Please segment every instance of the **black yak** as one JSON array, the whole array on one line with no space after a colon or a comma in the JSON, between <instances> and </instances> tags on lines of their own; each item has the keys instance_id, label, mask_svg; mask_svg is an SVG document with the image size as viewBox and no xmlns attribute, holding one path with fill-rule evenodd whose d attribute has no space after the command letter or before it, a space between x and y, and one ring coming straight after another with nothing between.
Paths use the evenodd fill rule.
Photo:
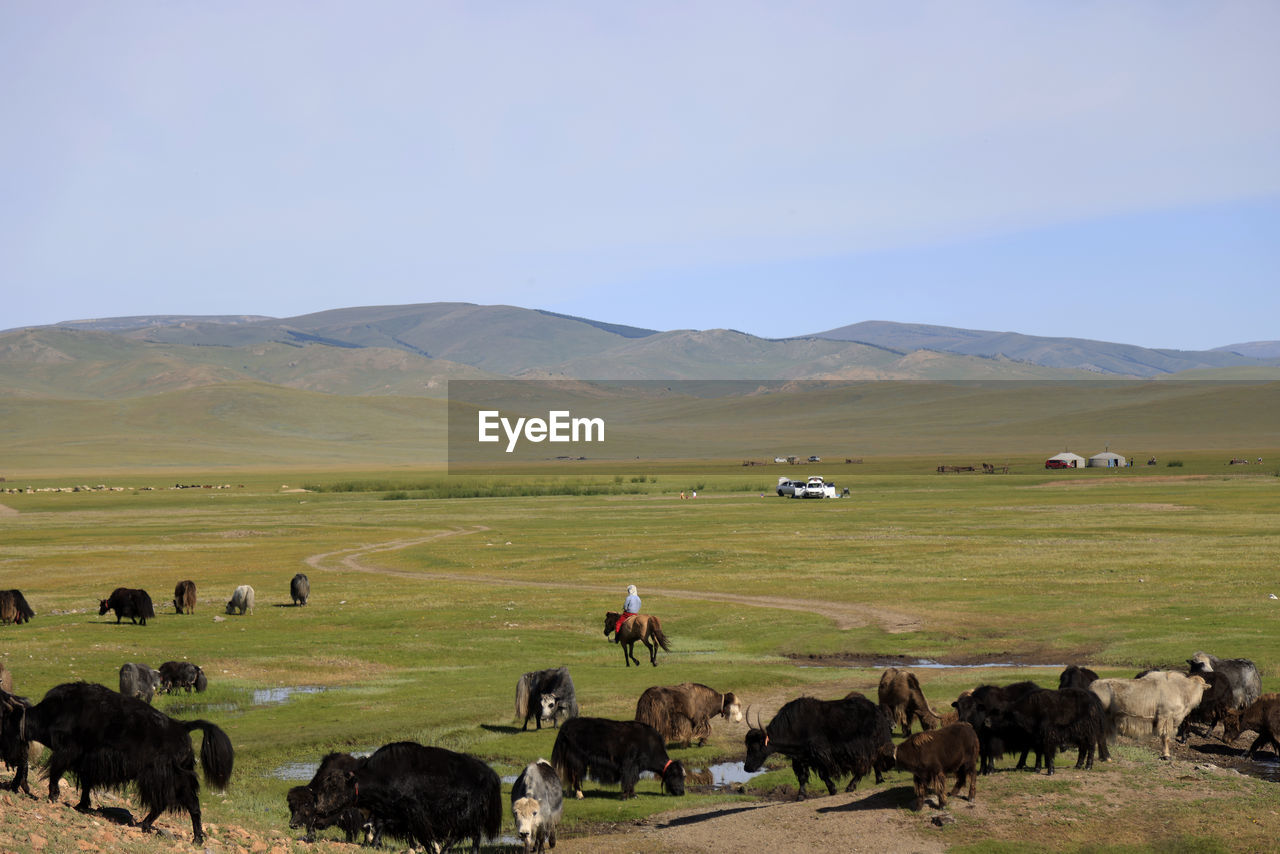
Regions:
<instances>
[{"instance_id":1,"label":"black yak","mask_svg":"<svg viewBox=\"0 0 1280 854\"><path fill-rule=\"evenodd\" d=\"M295 606L303 606L307 605L310 594L310 586L308 576L302 573L298 573L291 579L291 598Z\"/></svg>"},{"instance_id":2,"label":"black yak","mask_svg":"<svg viewBox=\"0 0 1280 854\"><path fill-rule=\"evenodd\" d=\"M114 590L107 599L100 600L99 616L105 615L109 611L114 610L119 624L122 618L128 617L134 625L139 623L145 627L147 619L155 617L152 601L147 591L140 589L134 589L119 587Z\"/></svg>"},{"instance_id":3,"label":"black yak","mask_svg":"<svg viewBox=\"0 0 1280 854\"><path fill-rule=\"evenodd\" d=\"M200 760L207 783L221 790L230 782L234 757L231 741L219 727L204 720L184 721L173 719L140 700L117 693L101 685L81 682L56 686L26 714L24 741L38 741L51 750L47 765L50 801L58 798L61 778L70 771L78 780L82 792L75 809L89 812L91 790L135 784L139 799L148 812L139 827L149 833L161 812L186 810L191 818L195 843L204 842L198 793L199 787L190 732L195 729L203 730ZM27 763L22 760L13 787L27 789Z\"/></svg>"},{"instance_id":4,"label":"black yak","mask_svg":"<svg viewBox=\"0 0 1280 854\"><path fill-rule=\"evenodd\" d=\"M204 692L207 688L207 679L202 669L196 665L185 661L168 661L161 664L159 670L161 689L168 694L180 688L184 688L189 694L193 689L198 692Z\"/></svg>"},{"instance_id":5,"label":"black yak","mask_svg":"<svg viewBox=\"0 0 1280 854\"><path fill-rule=\"evenodd\" d=\"M685 794L683 764L667 756L662 737L650 726L638 721L621 721L579 716L568 721L561 727L553 746L552 764L565 782L574 792L576 798L583 798L582 781L587 778L606 784L620 783L622 799L635 798L635 786L642 772L650 771L660 779L662 789L677 797Z\"/></svg>"},{"instance_id":6,"label":"black yak","mask_svg":"<svg viewBox=\"0 0 1280 854\"><path fill-rule=\"evenodd\" d=\"M357 806L349 806L331 815L319 815L316 806L316 793L321 780L332 771L338 773L353 772L366 760L347 753L333 752L324 757L308 785L291 788L285 797L290 810L290 828L304 828L306 842L314 841L316 830L337 826L342 830L347 842L354 842L368 821L368 815Z\"/></svg>"},{"instance_id":7,"label":"black yak","mask_svg":"<svg viewBox=\"0 0 1280 854\"><path fill-rule=\"evenodd\" d=\"M964 693L952 704L957 711L959 721L970 723L978 735L981 754L980 773L989 775L994 769L994 761L1008 752L1021 752L1016 769L1025 767L1028 754L1032 748L1029 740L1015 744L1007 743L992 729L983 725L988 714L1004 712L1017 700L1029 693L1043 689L1031 681L1022 681L1005 686L983 685ZM1043 757L1037 752L1035 769L1039 771Z\"/></svg>"},{"instance_id":8,"label":"black yak","mask_svg":"<svg viewBox=\"0 0 1280 854\"><path fill-rule=\"evenodd\" d=\"M748 773L760 770L767 756L776 752L790 757L798 785L798 799L804 798L810 770L816 772L831 794L836 794L835 779L846 774L853 776L845 791L853 791L862 777L874 771L877 783L883 780L883 771L892 767L892 725L887 712L860 694L853 692L843 699L828 701L807 697L798 698L785 704L766 727L753 726L745 736L747 756L743 767Z\"/></svg>"},{"instance_id":9,"label":"black yak","mask_svg":"<svg viewBox=\"0 0 1280 854\"><path fill-rule=\"evenodd\" d=\"M442 851L470 837L473 852L479 852L481 838L493 840L500 830L502 810L500 777L482 761L470 755L410 742L399 742L384 746L351 769L329 768L314 781L316 817L328 820L356 806L366 812L373 827L373 845L377 846L384 834L409 840Z\"/></svg>"},{"instance_id":10,"label":"black yak","mask_svg":"<svg viewBox=\"0 0 1280 854\"><path fill-rule=\"evenodd\" d=\"M1078 752L1076 768L1092 768L1095 754L1103 761L1110 760L1106 739L1106 721L1101 702L1090 690L1076 688L1057 690L1040 690L1027 693L1004 708L989 710L982 724L984 730L992 734L1006 745L1031 746L1043 760L1048 775L1055 774L1055 755L1060 748L1074 745Z\"/></svg>"}]
</instances>

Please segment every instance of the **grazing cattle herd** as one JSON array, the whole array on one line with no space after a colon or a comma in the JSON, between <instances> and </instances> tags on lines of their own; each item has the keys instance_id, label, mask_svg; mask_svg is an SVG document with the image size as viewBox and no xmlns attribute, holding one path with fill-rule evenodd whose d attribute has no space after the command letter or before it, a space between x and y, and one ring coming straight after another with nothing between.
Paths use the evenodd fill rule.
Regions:
<instances>
[{"instance_id":1,"label":"grazing cattle herd","mask_svg":"<svg viewBox=\"0 0 1280 854\"><path fill-rule=\"evenodd\" d=\"M869 774L879 783L895 768L912 774L914 810L961 794L974 802L978 776L992 773L1005 754L1017 754L1017 770L1035 753L1035 770L1054 775L1056 753L1075 746L1077 771L1110 759L1108 746L1120 736L1158 739L1161 759L1170 759L1172 740L1196 730L1208 737L1222 724L1222 740L1231 745L1246 730L1257 733L1247 755L1269 746L1280 755L1280 694L1262 694L1259 672L1250 659L1224 659L1199 651L1187 660L1189 670L1147 670L1132 678L1100 678L1090 669L1071 665L1061 672L1056 690L1025 681L1004 685L980 685L960 693L945 716L934 712L915 673L894 667L883 669L876 703L855 690L834 701L802 696L785 703L767 724L747 713L744 771L759 772L773 753L789 758L801 800L813 772L834 796L838 779L848 777L847 793ZM204 691L208 683L202 668L188 661L171 660L156 669L134 661L119 667L119 692L86 681L57 685L36 704L14 693L12 674L0 663L0 761L15 771L6 789L31 795L28 779L32 756L44 752L51 801L58 797L61 778L70 772L81 790L76 809L89 812L92 791L131 785L146 813L139 825L146 832L163 811L186 811L196 843L204 841L191 732L202 731L199 759L207 784L222 790L230 782L235 753L225 731L205 720L177 720L150 706L157 693ZM740 722L745 718L737 695L697 683L648 687L636 701L634 721L582 716L567 666L525 672L517 682L515 715L526 731L530 719L558 728L550 760L529 761L510 789L510 811L519 841L527 854L555 847L566 792L583 799L583 780L619 786L622 799L634 798L640 776L651 773L667 795L685 794L685 765L666 748L706 744L714 717ZM334 752L324 756L309 784L288 790L289 825L311 842L318 831L336 826L348 840L377 845L386 836L439 851L469 842L472 852L499 834L503 811L500 778L483 760L468 754L405 741L385 745L366 757ZM100 602L99 616L109 612L143 626L155 615L147 591L122 587ZM20 590L0 591L0 613L5 623L22 624L35 616ZM196 584L187 580L175 587L174 613L193 613ZM227 604L227 613L253 613L253 588L241 584ZM299 572L289 583L293 605L305 605L311 593L308 578Z\"/></svg>"}]
</instances>

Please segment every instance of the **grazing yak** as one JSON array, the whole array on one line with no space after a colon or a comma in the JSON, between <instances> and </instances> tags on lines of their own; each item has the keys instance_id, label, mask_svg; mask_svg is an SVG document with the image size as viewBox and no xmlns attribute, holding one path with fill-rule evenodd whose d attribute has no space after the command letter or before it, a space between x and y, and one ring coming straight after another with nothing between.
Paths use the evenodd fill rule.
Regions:
<instances>
[{"instance_id":1,"label":"grazing yak","mask_svg":"<svg viewBox=\"0 0 1280 854\"><path fill-rule=\"evenodd\" d=\"M331 752L324 757L308 785L291 788L285 797L290 810L290 828L305 830L305 842L315 841L315 831L337 825L343 832L347 843L356 842L368 821L368 815L357 806L349 806L332 815L318 815L316 807L316 794L320 781L331 772L341 773L352 772L365 760L347 753Z\"/></svg>"},{"instance_id":2,"label":"grazing yak","mask_svg":"<svg viewBox=\"0 0 1280 854\"><path fill-rule=\"evenodd\" d=\"M1019 769L1025 767L1028 754L1033 746L1028 740L1021 740L1016 744L1006 743L1000 735L985 724L986 719L990 714L1006 712L1016 700L1042 688L1029 680L1004 686L984 685L961 694L952 705L956 710L959 721L969 723L978 735L980 747L980 773L985 775L994 771L994 762L1006 753L1020 752L1020 758L1015 767ZM1036 771L1041 767L1041 756L1036 754Z\"/></svg>"},{"instance_id":3,"label":"grazing yak","mask_svg":"<svg viewBox=\"0 0 1280 854\"><path fill-rule=\"evenodd\" d=\"M582 784L584 777L606 784L621 783L621 799L635 798L635 786L642 772L650 771L661 780L661 788L672 795L681 796L685 793L684 779L685 774L682 762L668 758L662 738L653 727L638 721L621 721L579 716L568 721L560 729L553 746L552 764L566 785L572 789L576 798L583 799Z\"/></svg>"},{"instance_id":4,"label":"grazing yak","mask_svg":"<svg viewBox=\"0 0 1280 854\"><path fill-rule=\"evenodd\" d=\"M710 733L710 719L716 715L739 723L744 719L737 698L732 692L722 694L703 684L686 682L675 686L653 686L643 692L636 705L635 719L651 726L669 743L678 743L684 747L689 747L694 736L698 737L700 746L704 744Z\"/></svg>"},{"instance_id":5,"label":"grazing yak","mask_svg":"<svg viewBox=\"0 0 1280 854\"><path fill-rule=\"evenodd\" d=\"M146 620L155 617L152 601L146 590L120 587L113 590L107 599L100 600L99 616L103 616L109 611L115 610L118 625L122 618L128 617L134 625L139 624L146 626Z\"/></svg>"},{"instance_id":6,"label":"grazing yak","mask_svg":"<svg viewBox=\"0 0 1280 854\"><path fill-rule=\"evenodd\" d=\"M1097 673L1090 669L1074 665L1070 665L1065 668L1060 676L1058 689L1074 688L1085 689L1094 681L1099 678Z\"/></svg>"},{"instance_id":7,"label":"grazing yak","mask_svg":"<svg viewBox=\"0 0 1280 854\"><path fill-rule=\"evenodd\" d=\"M195 582L187 579L176 583L173 602L176 614L194 614L195 607L197 602L197 594Z\"/></svg>"},{"instance_id":8,"label":"grazing yak","mask_svg":"<svg viewBox=\"0 0 1280 854\"><path fill-rule=\"evenodd\" d=\"M204 692L207 688L207 679L201 668L194 664L184 661L167 661L160 665L159 671L162 690L168 694L180 688L184 688L189 694L193 689L198 692Z\"/></svg>"},{"instance_id":9,"label":"grazing yak","mask_svg":"<svg viewBox=\"0 0 1280 854\"><path fill-rule=\"evenodd\" d=\"M1095 750L1102 761L1109 760L1106 738L1106 724L1101 704L1096 695L1084 689L1067 688L1059 690L1038 690L1027 693L1004 708L988 710L982 726L1007 746L1031 747L1043 759L1048 776L1055 773L1055 755L1061 747L1075 745L1078 751L1076 769L1093 767Z\"/></svg>"},{"instance_id":10,"label":"grazing yak","mask_svg":"<svg viewBox=\"0 0 1280 854\"><path fill-rule=\"evenodd\" d=\"M80 682L57 685L26 714L23 741L39 741L51 751L47 766L50 801L58 800L61 778L68 772L75 776L82 790L76 809L89 812L91 791L102 787L115 788L134 783L139 800L149 811L138 827L148 833L161 812L185 809L191 817L194 842L204 842L198 793L199 787L190 732L196 728L203 731L200 759L206 781L218 789L226 788L231 776L234 757L231 741L219 727L204 720L179 721L135 698L123 696L101 685ZM28 764L22 760L13 787L27 789Z\"/></svg>"},{"instance_id":11,"label":"grazing yak","mask_svg":"<svg viewBox=\"0 0 1280 854\"><path fill-rule=\"evenodd\" d=\"M940 726L940 719L929 706L915 673L891 667L885 670L880 680L878 691L878 699L881 706L885 707L894 723L901 727L903 737L910 735L912 720L918 719L923 731L931 730Z\"/></svg>"},{"instance_id":12,"label":"grazing yak","mask_svg":"<svg viewBox=\"0 0 1280 854\"><path fill-rule=\"evenodd\" d=\"M542 759L527 765L515 781L511 791L511 808L516 831L526 854L543 854L544 846L554 849L556 845L556 828L561 818L563 806L563 793L560 778L550 763Z\"/></svg>"},{"instance_id":13,"label":"grazing yak","mask_svg":"<svg viewBox=\"0 0 1280 854\"><path fill-rule=\"evenodd\" d=\"M298 573L291 579L291 597L292 601L295 606L306 606L310 595L310 586L308 576L302 573Z\"/></svg>"},{"instance_id":14,"label":"grazing yak","mask_svg":"<svg viewBox=\"0 0 1280 854\"><path fill-rule=\"evenodd\" d=\"M896 748L896 763L898 768L912 773L916 799L914 809L921 810L930 791L935 793L939 810L946 806L946 775L955 773L956 783L949 795L956 796L967 781L968 787L967 800L973 803L976 798L976 782L979 759L979 744L977 735L969 724L961 722L930 731L925 731L908 737Z\"/></svg>"},{"instance_id":15,"label":"grazing yak","mask_svg":"<svg viewBox=\"0 0 1280 854\"><path fill-rule=\"evenodd\" d=\"M250 585L241 585L236 587L231 598L226 605L226 613L230 615L235 614L244 615L247 611L252 614L254 606L255 591Z\"/></svg>"},{"instance_id":16,"label":"grazing yak","mask_svg":"<svg viewBox=\"0 0 1280 854\"><path fill-rule=\"evenodd\" d=\"M1161 759L1170 760L1170 742L1187 716L1200 702L1207 685L1203 677L1172 671L1152 671L1140 678L1130 679L1117 678L1096 680L1088 688L1101 700L1107 723L1107 740L1113 743L1118 733L1135 737L1154 733L1161 741Z\"/></svg>"},{"instance_id":17,"label":"grazing yak","mask_svg":"<svg viewBox=\"0 0 1280 854\"><path fill-rule=\"evenodd\" d=\"M119 693L125 696L133 697L142 700L147 703L151 703L156 691L162 687L163 683L161 673L144 664L134 663L126 663L121 666L119 673Z\"/></svg>"},{"instance_id":18,"label":"grazing yak","mask_svg":"<svg viewBox=\"0 0 1280 854\"><path fill-rule=\"evenodd\" d=\"M377 848L384 834L403 839L442 852L469 837L473 853L478 854L482 838L492 841L500 831L502 812L500 777L479 758L437 747L428 747L412 742L398 742L382 746L369 757L357 760L354 768L327 767L314 781L315 815L322 820L335 819L354 807L366 812L373 829L372 845Z\"/></svg>"},{"instance_id":19,"label":"grazing yak","mask_svg":"<svg viewBox=\"0 0 1280 854\"><path fill-rule=\"evenodd\" d=\"M518 681L515 700L515 717L523 720L522 731L526 731L529 718L535 719L537 729L541 729L542 721L547 720L554 726L558 726L558 719L562 714L567 719L577 717L579 713L574 686L567 667L559 667L524 673Z\"/></svg>"},{"instance_id":20,"label":"grazing yak","mask_svg":"<svg viewBox=\"0 0 1280 854\"><path fill-rule=\"evenodd\" d=\"M1243 710L1231 710L1225 715L1223 740L1228 744L1234 743L1241 733L1247 730L1257 732L1258 736L1245 753L1251 757L1269 743L1279 756L1280 754L1280 707L1280 694L1269 693L1261 696Z\"/></svg>"},{"instance_id":21,"label":"grazing yak","mask_svg":"<svg viewBox=\"0 0 1280 854\"><path fill-rule=\"evenodd\" d=\"M0 624L7 624L12 623L20 625L30 620L35 615L21 591L16 589L0 590Z\"/></svg>"},{"instance_id":22,"label":"grazing yak","mask_svg":"<svg viewBox=\"0 0 1280 854\"><path fill-rule=\"evenodd\" d=\"M1260 675L1253 661L1249 659L1221 659L1204 652L1197 652L1188 661L1191 675L1202 675L1207 672L1224 673L1231 687L1234 704L1233 708L1242 709L1254 702L1261 694L1261 684Z\"/></svg>"},{"instance_id":23,"label":"grazing yak","mask_svg":"<svg viewBox=\"0 0 1280 854\"><path fill-rule=\"evenodd\" d=\"M771 753L779 753L790 757L798 785L798 799L804 798L811 768L825 784L830 795L836 794L835 779L849 773L853 776L845 791L853 791L863 776L874 771L877 782L882 782L883 772L893 766L892 726L888 713L860 694L854 692L840 700L825 701L809 697L797 698L784 705L767 726L752 726L745 737L746 757L744 768L749 773L758 771Z\"/></svg>"}]
</instances>

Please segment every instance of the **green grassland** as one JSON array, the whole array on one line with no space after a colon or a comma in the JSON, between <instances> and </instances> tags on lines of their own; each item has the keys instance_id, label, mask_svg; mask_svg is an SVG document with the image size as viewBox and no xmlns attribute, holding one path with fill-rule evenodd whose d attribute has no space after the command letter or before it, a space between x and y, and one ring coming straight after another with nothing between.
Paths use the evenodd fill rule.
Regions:
<instances>
[{"instance_id":1,"label":"green grassland","mask_svg":"<svg viewBox=\"0 0 1280 854\"><path fill-rule=\"evenodd\" d=\"M626 485L621 494L528 494L509 497L415 498L460 478L378 467L251 468L214 475L191 468L30 476L23 487L105 482L125 491L2 494L0 586L21 588L40 615L28 625L0 627L0 655L22 693L37 698L60 681L83 679L114 685L121 662L190 658L209 674L209 693L159 698L156 705L178 716L210 718L228 731L237 749L236 775L229 794L205 793L205 820L278 830L287 823L281 767L315 761L329 749L366 750L391 740L410 739L477 753L508 774L551 750L555 731L520 733L512 715L515 682L525 670L568 664L585 714L626 718L646 686L692 680L735 691L768 717L787 696L874 692L879 674L866 655L1019 666L918 671L935 706L981 681L1055 680L1061 663L1087 663L1110 676L1181 662L1198 649L1256 660L1268 691L1280 689L1280 586L1274 564L1280 549L1280 482L1275 466L1226 467L1220 451L1181 453L1183 465L1047 473L1029 456L1017 458L1011 475L936 474L932 457L886 458L822 469L853 492L836 501L792 501L773 496L773 482L796 467L743 468L738 460L653 464L625 476L595 472L488 475L479 484ZM617 609L626 583L639 584L646 610L660 615L675 648L653 667L624 668L620 650L602 637L603 611ZM588 786L588 799L566 805L567 832L642 817L676 805L647 778L634 801L618 801L615 787ZM1070 797L1069 773L1061 777L992 780L990 798L1043 786L1064 814L1063 848L1084 847L1109 819ZM1237 840L1242 847L1274 837L1280 824L1258 781L1245 780L1239 797L1216 802L1216 821L1256 828ZM159 614L145 629L97 615L97 601L118 585L146 587ZM673 751L691 767L742 757L741 730L718 723L707 747ZM1170 833L1198 841L1215 837L1203 817L1156 810ZM166 603L177 580L195 579L201 598L195 615L178 617ZM243 582L257 589L256 613L217 620L232 589ZM792 779L787 769L754 781L748 794L690 793L685 804L738 799ZM1009 833L967 819L947 833L959 845ZM314 599L305 609L289 606L288 579L301 570L310 575ZM844 626L826 612L775 606L778 599L818 603L862 617ZM273 702L254 691L299 687L322 689ZM170 489L174 482L203 482L231 489ZM874 608L905 618L910 630L892 627ZM1277 462L1275 444L1247 450ZM893 774L905 809L909 779ZM678 492L697 488L699 499L681 501ZM1107 766L1095 774L1134 774Z\"/></svg>"}]
</instances>

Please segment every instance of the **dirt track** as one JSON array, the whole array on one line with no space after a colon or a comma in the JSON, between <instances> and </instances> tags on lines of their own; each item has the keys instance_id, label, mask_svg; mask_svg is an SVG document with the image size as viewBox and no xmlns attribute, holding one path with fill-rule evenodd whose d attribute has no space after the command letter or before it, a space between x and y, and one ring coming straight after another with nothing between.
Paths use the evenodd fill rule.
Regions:
<instances>
[{"instance_id":1,"label":"dirt track","mask_svg":"<svg viewBox=\"0 0 1280 854\"><path fill-rule=\"evenodd\" d=\"M666 597L733 604L738 606L780 609L820 615L831 619L840 630L858 628L873 624L890 633L916 632L925 628L920 617L877 606L827 601L650 587L652 593ZM428 536L399 539L313 555L306 559L307 565L319 571L342 570L436 580L465 581L506 585L512 583L509 578L473 573L443 573L397 570L380 566L368 560L370 556L416 546L444 538L481 533L490 529L484 526L470 526L438 532ZM519 583L523 586L543 589L596 590L609 595L615 592L611 586L549 581L526 580Z\"/></svg>"}]
</instances>

